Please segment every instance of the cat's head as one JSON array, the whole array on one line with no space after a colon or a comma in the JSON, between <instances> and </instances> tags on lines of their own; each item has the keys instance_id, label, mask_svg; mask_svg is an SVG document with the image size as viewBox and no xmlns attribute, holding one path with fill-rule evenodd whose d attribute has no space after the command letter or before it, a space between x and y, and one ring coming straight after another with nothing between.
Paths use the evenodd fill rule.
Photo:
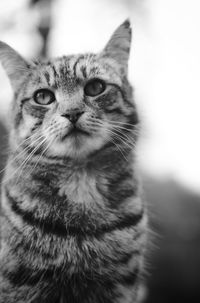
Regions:
<instances>
[{"instance_id":1,"label":"cat's head","mask_svg":"<svg viewBox=\"0 0 200 303\"><path fill-rule=\"evenodd\" d=\"M9 78L14 91L14 99L12 109L11 138L14 149L22 145L31 147L35 151L39 150L51 156L84 157L91 153L100 149L107 144L114 144L119 151L121 147L128 148L132 146L132 131L137 123L137 115L135 106L132 99L132 90L127 79L127 71L131 39L131 30L129 21L126 21L118 27L104 49L99 54L89 54L66 56L53 59L47 62L28 63L14 50L5 43L0 42L0 60Z\"/></svg>"}]
</instances>

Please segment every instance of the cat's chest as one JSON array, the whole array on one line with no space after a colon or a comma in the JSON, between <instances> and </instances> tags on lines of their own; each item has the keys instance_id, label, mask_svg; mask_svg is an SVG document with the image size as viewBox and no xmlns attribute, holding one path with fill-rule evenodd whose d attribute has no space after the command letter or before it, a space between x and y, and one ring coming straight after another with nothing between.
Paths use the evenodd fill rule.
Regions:
<instances>
[{"instance_id":1,"label":"cat's chest","mask_svg":"<svg viewBox=\"0 0 200 303\"><path fill-rule=\"evenodd\" d=\"M82 173L78 172L74 172L72 175L67 178L61 181L59 185L59 190L58 194L61 196L66 196L68 200L78 203L87 203L100 202L102 201L102 197L97 187L97 181L95 177L91 176L84 172Z\"/></svg>"}]
</instances>

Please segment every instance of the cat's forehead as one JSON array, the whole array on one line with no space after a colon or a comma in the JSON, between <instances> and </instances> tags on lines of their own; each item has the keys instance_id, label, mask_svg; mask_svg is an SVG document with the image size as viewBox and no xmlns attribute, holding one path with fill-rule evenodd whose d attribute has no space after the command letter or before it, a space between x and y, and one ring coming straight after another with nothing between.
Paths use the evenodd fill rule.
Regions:
<instances>
[{"instance_id":1,"label":"cat's forehead","mask_svg":"<svg viewBox=\"0 0 200 303\"><path fill-rule=\"evenodd\" d=\"M59 86L64 84L67 85L73 85L80 81L88 80L95 77L102 78L105 80L114 82L119 85L121 84L120 74L118 72L118 67L113 60L93 54L85 54L81 55L64 56L49 60L48 62L39 63L36 67L36 72L34 73L34 77L38 83L47 83L48 86Z\"/></svg>"}]
</instances>

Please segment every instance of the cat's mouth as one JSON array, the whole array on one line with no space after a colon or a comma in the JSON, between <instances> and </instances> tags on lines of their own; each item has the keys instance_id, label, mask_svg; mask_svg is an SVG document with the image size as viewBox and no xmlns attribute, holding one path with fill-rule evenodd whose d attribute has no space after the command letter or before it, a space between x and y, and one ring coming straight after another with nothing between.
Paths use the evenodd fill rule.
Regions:
<instances>
[{"instance_id":1,"label":"cat's mouth","mask_svg":"<svg viewBox=\"0 0 200 303\"><path fill-rule=\"evenodd\" d=\"M72 137L77 138L80 136L86 135L84 136L90 136L90 133L85 130L82 129L76 126L74 126L70 129L71 130L66 133L68 134L65 134L62 138L63 141L64 139Z\"/></svg>"}]
</instances>

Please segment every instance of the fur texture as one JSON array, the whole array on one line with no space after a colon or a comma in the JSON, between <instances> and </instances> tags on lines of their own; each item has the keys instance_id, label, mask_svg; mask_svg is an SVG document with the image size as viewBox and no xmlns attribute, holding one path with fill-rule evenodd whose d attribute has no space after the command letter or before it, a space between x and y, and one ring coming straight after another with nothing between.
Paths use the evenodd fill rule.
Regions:
<instances>
[{"instance_id":1,"label":"fur texture","mask_svg":"<svg viewBox=\"0 0 200 303\"><path fill-rule=\"evenodd\" d=\"M127 20L115 32L102 52L94 54L75 55L53 59L49 61L29 63L3 42L0 43L0 59L10 79L15 95L11 110L10 133L10 152L2 185L1 239L0 262L0 303L6 303L125 303L139 302L139 297L145 245L147 216L141 198L140 186L135 165L134 151L139 132L138 116L132 93L132 89L127 79L127 69L131 38L130 24Z\"/></svg>"}]
</instances>

